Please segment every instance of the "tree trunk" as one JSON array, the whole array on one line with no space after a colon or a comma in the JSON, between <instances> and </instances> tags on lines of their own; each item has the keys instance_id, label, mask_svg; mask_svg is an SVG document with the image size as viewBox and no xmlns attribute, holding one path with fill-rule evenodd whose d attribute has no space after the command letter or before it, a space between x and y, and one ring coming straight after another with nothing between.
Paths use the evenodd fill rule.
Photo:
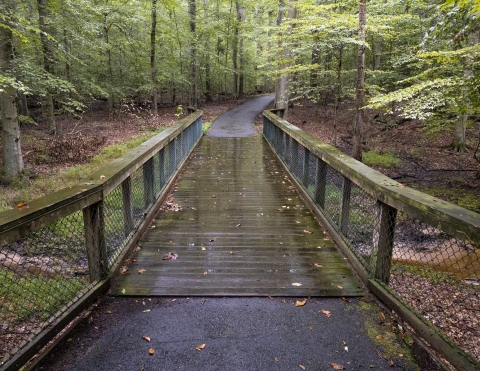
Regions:
<instances>
[{"instance_id":1,"label":"tree trunk","mask_svg":"<svg viewBox=\"0 0 480 371\"><path fill-rule=\"evenodd\" d=\"M109 27L107 22L109 13L104 13L104 24L103 22L104 39L106 44L107 66L107 71L110 85L113 85L114 80L112 63L111 52L109 42ZM110 90L108 100L108 108L111 113L116 107L115 98L115 94L111 88Z\"/></svg>"},{"instance_id":2,"label":"tree trunk","mask_svg":"<svg viewBox=\"0 0 480 371\"><path fill-rule=\"evenodd\" d=\"M241 7L239 2L237 0L236 4L237 10L237 19L240 24L240 28L238 33L239 57L239 72L237 73L238 77L238 96L241 97L244 95L244 81L245 77L244 68L245 55L244 50L244 24L246 16L245 15L245 8Z\"/></svg>"},{"instance_id":3,"label":"tree trunk","mask_svg":"<svg viewBox=\"0 0 480 371\"><path fill-rule=\"evenodd\" d=\"M2 131L3 157L3 168L6 174L10 176L17 176L23 171L24 165L21 151L20 134L20 129L18 120L17 105L17 92L13 87L8 86L0 90L0 104ZM4 27L0 27L0 69L3 71L10 71L13 59L13 35L11 29Z\"/></svg>"},{"instance_id":4,"label":"tree trunk","mask_svg":"<svg viewBox=\"0 0 480 371\"><path fill-rule=\"evenodd\" d=\"M189 20L191 37L190 48L190 77L189 75L190 82L189 105L197 107L198 103L198 91L197 87L196 64L196 4L195 0L188 0L189 8Z\"/></svg>"},{"instance_id":5,"label":"tree trunk","mask_svg":"<svg viewBox=\"0 0 480 371\"><path fill-rule=\"evenodd\" d=\"M364 113L363 108L365 104L365 93L364 89L365 77L365 38L366 16L366 0L359 0L359 26L358 35L359 43L357 55L357 75L356 90L355 113L355 120L353 126L353 142L352 157L362 162L363 137L364 135Z\"/></svg>"},{"instance_id":6,"label":"tree trunk","mask_svg":"<svg viewBox=\"0 0 480 371\"><path fill-rule=\"evenodd\" d=\"M40 38L42 46L44 68L47 73L53 75L53 67L54 63L53 48L51 40L48 37L49 33L48 20L48 6L49 0L37 0L37 4L39 17ZM57 135L57 126L55 121L53 92L47 91L45 99L46 108L45 113L46 113L49 130L49 134Z\"/></svg>"},{"instance_id":7,"label":"tree trunk","mask_svg":"<svg viewBox=\"0 0 480 371\"><path fill-rule=\"evenodd\" d=\"M211 48L210 47L211 42L210 41L210 37L208 33L207 34L208 36L205 41L205 99L206 103L213 102L212 93L212 78L211 73L210 52ZM205 12L204 16L205 20L205 26L208 30L209 24L209 18L208 5L207 0L204 0L204 6Z\"/></svg>"},{"instance_id":8,"label":"tree trunk","mask_svg":"<svg viewBox=\"0 0 480 371\"><path fill-rule=\"evenodd\" d=\"M288 73L283 73L276 79L275 96L275 103L274 101L275 108L284 110L283 117L286 121L288 118L288 112L289 90L289 83L290 77ZM287 61L280 65L280 69L287 68L290 64L290 58L291 56L289 48L282 44L282 42L279 42L279 58ZM284 0L279 0L279 11L277 21L277 26L280 27L283 22L283 9L285 5ZM296 17L296 10L294 4L293 4L295 0L290 0L290 6L288 12L288 18L291 20Z\"/></svg>"},{"instance_id":9,"label":"tree trunk","mask_svg":"<svg viewBox=\"0 0 480 371\"><path fill-rule=\"evenodd\" d=\"M337 68L336 75L335 94L334 103L334 114L333 127L334 129L333 144L336 148L337 144L337 133L338 113L338 109L341 91L342 90L341 81L342 83L341 77L343 57L343 44L341 44L339 48L339 55Z\"/></svg>"},{"instance_id":10,"label":"tree trunk","mask_svg":"<svg viewBox=\"0 0 480 371\"><path fill-rule=\"evenodd\" d=\"M239 29L238 22L237 23L236 21L234 29L234 33L232 49L232 53L233 75L233 88L232 86L233 94L234 98L236 98L238 93L238 55L239 33ZM239 4L240 3L236 2L237 14L237 21L238 21L238 14Z\"/></svg>"},{"instance_id":11,"label":"tree trunk","mask_svg":"<svg viewBox=\"0 0 480 371\"><path fill-rule=\"evenodd\" d=\"M150 61L151 73L152 95L152 114L157 117L158 111L157 103L158 97L157 82L156 61L155 56L156 58L156 35L157 13L157 0L152 0L152 18L150 40Z\"/></svg>"}]
</instances>

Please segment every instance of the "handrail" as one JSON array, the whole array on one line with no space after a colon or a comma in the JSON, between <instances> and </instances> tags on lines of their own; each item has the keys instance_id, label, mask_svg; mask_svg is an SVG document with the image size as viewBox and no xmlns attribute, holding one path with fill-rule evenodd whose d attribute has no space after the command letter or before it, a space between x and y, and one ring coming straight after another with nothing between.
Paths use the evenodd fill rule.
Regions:
<instances>
[{"instance_id":1,"label":"handrail","mask_svg":"<svg viewBox=\"0 0 480 371\"><path fill-rule=\"evenodd\" d=\"M403 318L415 331L417 335L425 340L440 354L458 369L475 371L480 369L480 362L462 349L458 344L430 322L415 306L420 303L407 301L391 286L392 272L400 272L400 279L395 284L401 287L401 274L422 271L429 277L435 276L445 284L455 284L457 290L463 295L477 295L475 286L469 286L469 282L480 282L480 215L405 186L372 169L284 120L271 111L264 111L263 135L290 175L297 188L369 289L392 310Z\"/></svg>"},{"instance_id":2,"label":"handrail","mask_svg":"<svg viewBox=\"0 0 480 371\"><path fill-rule=\"evenodd\" d=\"M4 300L0 309L0 320L4 333L15 330L19 323L33 323L28 328L35 326L33 331L22 336L17 334L14 338L22 341L16 347L9 349L7 354L0 354L0 370L5 371L18 369L94 300L109 287L111 278L118 272L124 259L135 246L159 205L166 195L177 174L202 136L202 111L196 111L91 175L87 180L32 201L26 207L0 212L0 296ZM44 311L36 306L44 306L48 309ZM44 322L38 326L39 318ZM25 291L25 285L32 288Z\"/></svg>"},{"instance_id":3,"label":"handrail","mask_svg":"<svg viewBox=\"0 0 480 371\"><path fill-rule=\"evenodd\" d=\"M266 117L330 166L366 191L373 197L398 210L406 212L438 228L479 248L480 244L480 214L471 211L405 186L345 154L338 149L321 141L268 111L263 111Z\"/></svg>"}]
</instances>

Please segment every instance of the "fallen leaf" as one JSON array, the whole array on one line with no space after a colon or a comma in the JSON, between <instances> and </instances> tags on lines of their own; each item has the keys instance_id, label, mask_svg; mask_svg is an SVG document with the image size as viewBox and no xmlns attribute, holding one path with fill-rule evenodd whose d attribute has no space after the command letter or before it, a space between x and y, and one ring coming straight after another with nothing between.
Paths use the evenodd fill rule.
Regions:
<instances>
[{"instance_id":1,"label":"fallen leaf","mask_svg":"<svg viewBox=\"0 0 480 371\"><path fill-rule=\"evenodd\" d=\"M303 306L306 304L306 300L302 301L296 301L295 305L296 307Z\"/></svg>"},{"instance_id":2,"label":"fallen leaf","mask_svg":"<svg viewBox=\"0 0 480 371\"><path fill-rule=\"evenodd\" d=\"M390 367L394 367L395 365L393 361L394 360L389 360L388 365Z\"/></svg>"},{"instance_id":3,"label":"fallen leaf","mask_svg":"<svg viewBox=\"0 0 480 371\"><path fill-rule=\"evenodd\" d=\"M345 367L339 364L335 363L330 363L328 364L336 370L345 370Z\"/></svg>"},{"instance_id":4,"label":"fallen leaf","mask_svg":"<svg viewBox=\"0 0 480 371\"><path fill-rule=\"evenodd\" d=\"M198 346L197 345L196 350L199 350L197 351L204 349L206 346L206 344L202 344Z\"/></svg>"},{"instance_id":5,"label":"fallen leaf","mask_svg":"<svg viewBox=\"0 0 480 371\"><path fill-rule=\"evenodd\" d=\"M145 269L141 269L137 271L139 272L137 273L141 274L145 272L147 270Z\"/></svg>"},{"instance_id":6,"label":"fallen leaf","mask_svg":"<svg viewBox=\"0 0 480 371\"><path fill-rule=\"evenodd\" d=\"M233 251L230 251L230 254L234 254Z\"/></svg>"},{"instance_id":7,"label":"fallen leaf","mask_svg":"<svg viewBox=\"0 0 480 371\"><path fill-rule=\"evenodd\" d=\"M324 267L320 264L316 263L315 263L314 266L320 268Z\"/></svg>"},{"instance_id":8,"label":"fallen leaf","mask_svg":"<svg viewBox=\"0 0 480 371\"><path fill-rule=\"evenodd\" d=\"M343 289L343 286L338 285L337 287L340 289Z\"/></svg>"},{"instance_id":9,"label":"fallen leaf","mask_svg":"<svg viewBox=\"0 0 480 371\"><path fill-rule=\"evenodd\" d=\"M149 350L149 354L152 355L154 355L155 351L153 348L150 348Z\"/></svg>"},{"instance_id":10,"label":"fallen leaf","mask_svg":"<svg viewBox=\"0 0 480 371\"><path fill-rule=\"evenodd\" d=\"M342 300L348 303L352 302L351 301L350 299L343 297L342 296Z\"/></svg>"},{"instance_id":11,"label":"fallen leaf","mask_svg":"<svg viewBox=\"0 0 480 371\"><path fill-rule=\"evenodd\" d=\"M405 188L405 185L400 183L397 183L396 186L400 188Z\"/></svg>"},{"instance_id":12,"label":"fallen leaf","mask_svg":"<svg viewBox=\"0 0 480 371\"><path fill-rule=\"evenodd\" d=\"M207 249L204 247L201 248L203 252L204 251Z\"/></svg>"},{"instance_id":13,"label":"fallen leaf","mask_svg":"<svg viewBox=\"0 0 480 371\"><path fill-rule=\"evenodd\" d=\"M210 238L210 242L215 242L216 240L216 238L212 238L211 240Z\"/></svg>"},{"instance_id":14,"label":"fallen leaf","mask_svg":"<svg viewBox=\"0 0 480 371\"><path fill-rule=\"evenodd\" d=\"M345 351L349 352L348 351L348 346L346 346L344 347Z\"/></svg>"},{"instance_id":15,"label":"fallen leaf","mask_svg":"<svg viewBox=\"0 0 480 371\"><path fill-rule=\"evenodd\" d=\"M100 179L105 179L105 177L106 176L102 175L101 174Z\"/></svg>"},{"instance_id":16,"label":"fallen leaf","mask_svg":"<svg viewBox=\"0 0 480 371\"><path fill-rule=\"evenodd\" d=\"M209 273L206 271L202 274L207 275Z\"/></svg>"},{"instance_id":17,"label":"fallen leaf","mask_svg":"<svg viewBox=\"0 0 480 371\"><path fill-rule=\"evenodd\" d=\"M378 340L382 340L383 339L383 335L379 334L381 335L377 335L376 338Z\"/></svg>"},{"instance_id":18,"label":"fallen leaf","mask_svg":"<svg viewBox=\"0 0 480 371\"><path fill-rule=\"evenodd\" d=\"M147 313L152 311L149 309L145 310L142 312Z\"/></svg>"},{"instance_id":19,"label":"fallen leaf","mask_svg":"<svg viewBox=\"0 0 480 371\"><path fill-rule=\"evenodd\" d=\"M170 301L174 302L178 299L173 299Z\"/></svg>"},{"instance_id":20,"label":"fallen leaf","mask_svg":"<svg viewBox=\"0 0 480 371\"><path fill-rule=\"evenodd\" d=\"M313 232L306 230L305 230L302 232L309 234L313 234Z\"/></svg>"},{"instance_id":21,"label":"fallen leaf","mask_svg":"<svg viewBox=\"0 0 480 371\"><path fill-rule=\"evenodd\" d=\"M112 314L113 313L109 310L108 310L104 313L108 314Z\"/></svg>"},{"instance_id":22,"label":"fallen leaf","mask_svg":"<svg viewBox=\"0 0 480 371\"><path fill-rule=\"evenodd\" d=\"M295 282L291 284L293 285L291 286L302 286L302 283Z\"/></svg>"},{"instance_id":23,"label":"fallen leaf","mask_svg":"<svg viewBox=\"0 0 480 371\"><path fill-rule=\"evenodd\" d=\"M194 207L191 207L192 210L198 210Z\"/></svg>"},{"instance_id":24,"label":"fallen leaf","mask_svg":"<svg viewBox=\"0 0 480 371\"><path fill-rule=\"evenodd\" d=\"M237 224L237 227L240 227L241 225L242 224Z\"/></svg>"},{"instance_id":25,"label":"fallen leaf","mask_svg":"<svg viewBox=\"0 0 480 371\"><path fill-rule=\"evenodd\" d=\"M300 364L299 367L303 370L307 369L304 367L306 366L304 366Z\"/></svg>"},{"instance_id":26,"label":"fallen leaf","mask_svg":"<svg viewBox=\"0 0 480 371\"><path fill-rule=\"evenodd\" d=\"M122 289L122 294L125 294L126 292L126 290L124 289Z\"/></svg>"},{"instance_id":27,"label":"fallen leaf","mask_svg":"<svg viewBox=\"0 0 480 371\"><path fill-rule=\"evenodd\" d=\"M142 338L148 342L152 341L151 340L151 338L147 336L142 336Z\"/></svg>"},{"instance_id":28,"label":"fallen leaf","mask_svg":"<svg viewBox=\"0 0 480 371\"><path fill-rule=\"evenodd\" d=\"M141 369L141 371L144 371L145 369L145 364L142 364Z\"/></svg>"},{"instance_id":29,"label":"fallen leaf","mask_svg":"<svg viewBox=\"0 0 480 371\"><path fill-rule=\"evenodd\" d=\"M331 315L331 312L327 310L321 310L322 314L323 313L328 317L332 316Z\"/></svg>"},{"instance_id":30,"label":"fallen leaf","mask_svg":"<svg viewBox=\"0 0 480 371\"><path fill-rule=\"evenodd\" d=\"M178 254L174 254L170 252L169 252L167 253L166 253L162 259L163 260L174 260L178 259Z\"/></svg>"},{"instance_id":31,"label":"fallen leaf","mask_svg":"<svg viewBox=\"0 0 480 371\"><path fill-rule=\"evenodd\" d=\"M380 315L383 320L387 319L386 318L385 314L382 312L380 312Z\"/></svg>"},{"instance_id":32,"label":"fallen leaf","mask_svg":"<svg viewBox=\"0 0 480 371\"><path fill-rule=\"evenodd\" d=\"M18 209L22 209L29 208L29 205L26 203L19 203L17 206Z\"/></svg>"}]
</instances>

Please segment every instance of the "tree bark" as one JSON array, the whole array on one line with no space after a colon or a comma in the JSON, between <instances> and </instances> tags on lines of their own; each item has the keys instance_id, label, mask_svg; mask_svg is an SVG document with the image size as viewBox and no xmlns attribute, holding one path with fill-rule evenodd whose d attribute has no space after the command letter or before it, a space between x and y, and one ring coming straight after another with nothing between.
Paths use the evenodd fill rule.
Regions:
<instances>
[{"instance_id":1,"label":"tree bark","mask_svg":"<svg viewBox=\"0 0 480 371\"><path fill-rule=\"evenodd\" d=\"M235 24L234 29L234 33L232 49L232 53L233 75L233 89L232 87L234 98L236 98L238 93L238 79L239 75L238 68L238 59L239 29L239 18L238 14L239 4L240 3L236 2L237 16L237 21Z\"/></svg>"},{"instance_id":2,"label":"tree bark","mask_svg":"<svg viewBox=\"0 0 480 371\"><path fill-rule=\"evenodd\" d=\"M3 159L3 169L8 176L18 176L23 171L24 166L21 149L20 135L20 131L17 108L17 93L14 87L8 86L0 90L0 104L2 131ZM7 72L11 69L13 58L13 35L11 30L6 27L0 27L0 70Z\"/></svg>"},{"instance_id":3,"label":"tree bark","mask_svg":"<svg viewBox=\"0 0 480 371\"><path fill-rule=\"evenodd\" d=\"M244 95L244 83L245 78L244 67L245 58L244 47L244 24L246 16L245 13L245 8L241 7L239 2L237 0L236 4L237 10L237 19L239 22L239 29L237 35L238 39L239 53L239 72L237 73L238 77L238 96L241 97Z\"/></svg>"},{"instance_id":4,"label":"tree bark","mask_svg":"<svg viewBox=\"0 0 480 371\"><path fill-rule=\"evenodd\" d=\"M39 17L39 27L41 31L40 35L41 45L42 43L43 61L44 69L48 74L53 75L53 71L54 59L52 42L48 37L49 33L48 20L49 11L48 10L49 0L37 0L37 4ZM55 121L53 92L47 91L45 99L45 111L49 128L49 133L55 135L57 134L57 126Z\"/></svg>"},{"instance_id":5,"label":"tree bark","mask_svg":"<svg viewBox=\"0 0 480 371\"><path fill-rule=\"evenodd\" d=\"M196 66L196 4L195 0L188 0L189 8L189 21L191 37L190 48L190 86L189 101L189 105L196 107L198 104L198 96Z\"/></svg>"},{"instance_id":6,"label":"tree bark","mask_svg":"<svg viewBox=\"0 0 480 371\"><path fill-rule=\"evenodd\" d=\"M157 117L158 111L157 103L158 97L157 81L156 62L156 35L157 13L157 0L152 0L152 15L151 17L152 21L151 25L150 44L150 63L151 73L152 95L152 114Z\"/></svg>"},{"instance_id":7,"label":"tree bark","mask_svg":"<svg viewBox=\"0 0 480 371\"><path fill-rule=\"evenodd\" d=\"M284 110L283 117L286 121L288 118L288 112L289 90L289 74L284 72L278 77L276 81L275 92L275 103L274 101L275 108ZM279 52L279 59L283 59L287 61L287 62L280 65L280 69L287 68L289 64L290 54L290 50L280 41L278 46ZM284 0L279 0L279 11L277 19L277 26L279 27L282 25L284 16L284 10L285 4ZM290 7L288 11L288 19L294 19L296 15L295 7L293 5L294 0L291 0Z\"/></svg>"},{"instance_id":8,"label":"tree bark","mask_svg":"<svg viewBox=\"0 0 480 371\"><path fill-rule=\"evenodd\" d=\"M357 73L356 90L355 113L355 120L353 126L353 142L352 157L362 162L363 137L364 135L364 113L363 108L365 104L365 93L364 89L365 77L365 38L366 16L366 0L359 0L359 26L358 35L359 43L357 55Z\"/></svg>"},{"instance_id":9,"label":"tree bark","mask_svg":"<svg viewBox=\"0 0 480 371\"><path fill-rule=\"evenodd\" d=\"M210 47L211 44L210 37L207 32L208 36L205 41L205 99L206 103L213 102L212 93L212 78L211 73L210 52L211 48ZM209 19L208 4L207 0L204 0L204 6L205 12L204 16L205 20L205 26L208 30L209 24Z\"/></svg>"}]
</instances>

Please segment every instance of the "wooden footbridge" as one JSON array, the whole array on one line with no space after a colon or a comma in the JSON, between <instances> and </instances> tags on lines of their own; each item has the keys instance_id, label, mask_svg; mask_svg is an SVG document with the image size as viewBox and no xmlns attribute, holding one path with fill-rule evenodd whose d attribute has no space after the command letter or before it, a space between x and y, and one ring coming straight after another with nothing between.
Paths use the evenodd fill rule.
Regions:
<instances>
[{"instance_id":1,"label":"wooden footbridge","mask_svg":"<svg viewBox=\"0 0 480 371\"><path fill-rule=\"evenodd\" d=\"M410 307L390 283L390 274L414 257L416 268L454 277L445 284L457 284L473 297L477 294L475 283L480 279L480 219L477 214L409 188L367 167L283 120L272 111L264 111L263 134L244 138L202 137L202 112L197 111L92 175L86 180L20 207L0 213L0 267L1 371L17 370L109 288L114 295L141 296L338 296L363 296L365 286L399 315L442 356L459 369L477 371L480 364L425 318L423 309ZM417 248L428 245L428 259L425 251ZM237 129L239 121L232 120Z\"/></svg>"},{"instance_id":2,"label":"wooden footbridge","mask_svg":"<svg viewBox=\"0 0 480 371\"><path fill-rule=\"evenodd\" d=\"M128 271L117 279L112 290L113 295L230 296L357 296L365 294L362 286L353 274L345 259L338 251L296 191L271 150L260 136L246 138L218 138L204 137L173 188L173 199L169 199L170 208L166 206L159 212L141 241L131 260ZM178 259L166 259L173 256Z\"/></svg>"}]
</instances>

